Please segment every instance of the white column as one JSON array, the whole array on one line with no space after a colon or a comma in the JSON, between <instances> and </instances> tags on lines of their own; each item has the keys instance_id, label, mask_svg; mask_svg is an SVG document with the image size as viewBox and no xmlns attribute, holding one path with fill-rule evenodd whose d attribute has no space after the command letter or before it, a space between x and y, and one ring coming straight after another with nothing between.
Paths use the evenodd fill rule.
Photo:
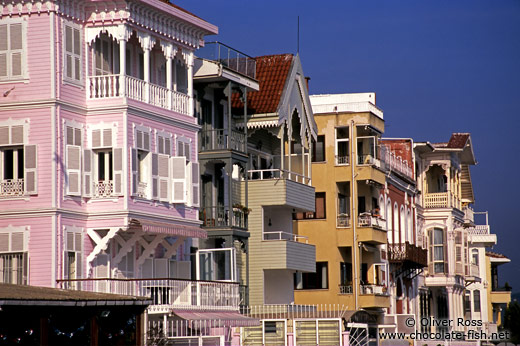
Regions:
<instances>
[{"instance_id":1,"label":"white column","mask_svg":"<svg viewBox=\"0 0 520 346\"><path fill-rule=\"evenodd\" d=\"M172 87L172 57L168 55L166 63L166 86L168 90L167 102L168 108L168 109L172 110L172 91L171 93Z\"/></svg>"},{"instance_id":2,"label":"white column","mask_svg":"<svg viewBox=\"0 0 520 346\"><path fill-rule=\"evenodd\" d=\"M124 39L120 39L119 42L119 65L120 69L119 88L119 93L120 97L125 95L126 75L126 42Z\"/></svg>"},{"instance_id":3,"label":"white column","mask_svg":"<svg viewBox=\"0 0 520 346\"><path fill-rule=\"evenodd\" d=\"M193 89L193 55L192 51L189 55L188 70L188 95L189 99L188 106L189 107L188 111L188 115L193 116L194 112L194 108ZM232 110L228 110L229 113Z\"/></svg>"},{"instance_id":4,"label":"white column","mask_svg":"<svg viewBox=\"0 0 520 346\"><path fill-rule=\"evenodd\" d=\"M148 103L150 100L150 90L149 86L150 80L150 54L151 48L149 47L145 47L144 50L144 79L145 83L144 90L144 101Z\"/></svg>"}]
</instances>

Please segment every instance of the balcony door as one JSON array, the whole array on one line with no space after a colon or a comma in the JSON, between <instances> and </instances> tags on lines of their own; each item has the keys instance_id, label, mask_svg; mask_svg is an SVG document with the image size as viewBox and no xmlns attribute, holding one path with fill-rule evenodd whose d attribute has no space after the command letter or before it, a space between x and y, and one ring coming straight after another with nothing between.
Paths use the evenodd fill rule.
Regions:
<instances>
[{"instance_id":1,"label":"balcony door","mask_svg":"<svg viewBox=\"0 0 520 346\"><path fill-rule=\"evenodd\" d=\"M95 72L96 75L107 75L119 73L119 49L118 44L113 41L105 34L104 34L96 40L94 48Z\"/></svg>"}]
</instances>

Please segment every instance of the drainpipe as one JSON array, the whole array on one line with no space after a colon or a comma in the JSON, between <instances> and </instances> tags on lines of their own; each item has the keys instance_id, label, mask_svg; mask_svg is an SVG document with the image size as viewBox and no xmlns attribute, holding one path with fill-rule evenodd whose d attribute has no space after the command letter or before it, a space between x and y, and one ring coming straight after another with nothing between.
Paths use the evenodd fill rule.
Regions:
<instances>
[{"instance_id":1,"label":"drainpipe","mask_svg":"<svg viewBox=\"0 0 520 346\"><path fill-rule=\"evenodd\" d=\"M352 202L352 219L353 239L352 252L353 256L354 274L354 279L353 292L355 292L355 310L358 310L359 281L358 272L360 268L360 264L357 260L358 245L357 247L356 225L357 221L356 212L356 188L355 190L356 185L355 176L356 178L354 163L355 165L354 138L354 122L355 121L351 120L350 133L351 143L350 147L350 152L351 180L352 186L351 190Z\"/></svg>"},{"instance_id":2,"label":"drainpipe","mask_svg":"<svg viewBox=\"0 0 520 346\"><path fill-rule=\"evenodd\" d=\"M244 143L245 147L244 149L245 153L248 158L246 162L245 183L245 205L248 209L248 182L249 160L247 140L248 136L247 119L247 89L245 86L243 89L244 119ZM246 244L245 248L246 252L246 287L247 285L245 296L245 305L249 306L249 248L248 243L249 239L246 239ZM249 226L247 226L248 232L249 230Z\"/></svg>"}]
</instances>

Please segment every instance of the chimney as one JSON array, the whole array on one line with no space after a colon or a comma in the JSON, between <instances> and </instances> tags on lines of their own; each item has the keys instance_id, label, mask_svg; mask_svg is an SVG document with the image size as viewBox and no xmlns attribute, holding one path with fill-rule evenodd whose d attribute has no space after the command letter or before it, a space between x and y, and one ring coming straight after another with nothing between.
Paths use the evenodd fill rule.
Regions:
<instances>
[{"instance_id":1,"label":"chimney","mask_svg":"<svg viewBox=\"0 0 520 346\"><path fill-rule=\"evenodd\" d=\"M311 78L312 77L305 76L307 77L304 77L306 81L306 84L308 92L309 92L309 82Z\"/></svg>"}]
</instances>

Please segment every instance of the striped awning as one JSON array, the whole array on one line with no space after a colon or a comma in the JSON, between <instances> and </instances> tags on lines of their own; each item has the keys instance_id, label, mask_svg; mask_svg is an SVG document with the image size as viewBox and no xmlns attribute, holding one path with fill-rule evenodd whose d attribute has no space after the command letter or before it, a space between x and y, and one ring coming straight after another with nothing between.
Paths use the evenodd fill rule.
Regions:
<instances>
[{"instance_id":1,"label":"striped awning","mask_svg":"<svg viewBox=\"0 0 520 346\"><path fill-rule=\"evenodd\" d=\"M260 320L255 318L248 317L241 314L237 311L211 311L177 310L173 310L174 314L183 319L190 321L211 321L210 324L214 324L216 326L239 327L256 326L260 325Z\"/></svg>"},{"instance_id":2,"label":"striped awning","mask_svg":"<svg viewBox=\"0 0 520 346\"><path fill-rule=\"evenodd\" d=\"M196 238L207 238L207 232L204 230L198 227L173 223L166 223L146 220L138 219L131 219L129 225L129 230L139 229L147 233L154 233L165 234L173 236L178 236Z\"/></svg>"}]
</instances>

